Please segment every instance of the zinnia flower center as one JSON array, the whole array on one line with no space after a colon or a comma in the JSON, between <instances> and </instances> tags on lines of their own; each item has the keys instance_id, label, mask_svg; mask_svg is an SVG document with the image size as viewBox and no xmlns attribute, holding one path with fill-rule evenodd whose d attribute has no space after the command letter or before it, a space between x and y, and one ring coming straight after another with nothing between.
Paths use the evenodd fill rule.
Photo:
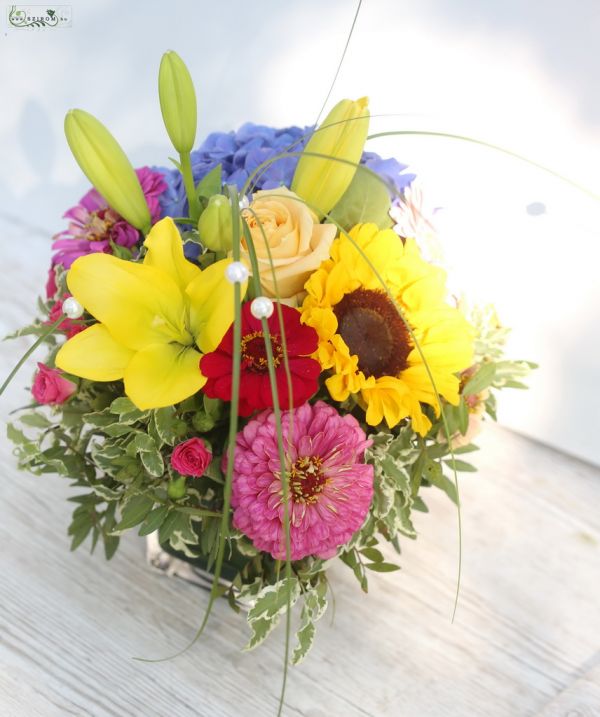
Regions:
<instances>
[{"instance_id":1,"label":"zinnia flower center","mask_svg":"<svg viewBox=\"0 0 600 717\"><path fill-rule=\"evenodd\" d=\"M364 289L360 288L345 295L339 303L334 306L334 312L338 321L338 332L344 340L352 354L358 356L358 368L368 377L396 376L407 367L407 359L412 347L408 332L395 306L383 291Z\"/></svg>"},{"instance_id":2,"label":"zinnia flower center","mask_svg":"<svg viewBox=\"0 0 600 717\"><path fill-rule=\"evenodd\" d=\"M317 502L319 495L323 492L327 482L327 478L322 469L322 460L317 456L306 456L298 458L291 468L290 477L290 487L292 500L296 503L313 503Z\"/></svg>"},{"instance_id":3,"label":"zinnia flower center","mask_svg":"<svg viewBox=\"0 0 600 717\"><path fill-rule=\"evenodd\" d=\"M241 347L242 357L246 368L258 372L263 372L268 370L268 362L263 331L255 331L242 337ZM283 357L283 350L278 336L271 334L271 343L273 354L273 358L275 369L279 366Z\"/></svg>"},{"instance_id":4,"label":"zinnia flower center","mask_svg":"<svg viewBox=\"0 0 600 717\"><path fill-rule=\"evenodd\" d=\"M88 221L85 227L86 231L86 239L90 241L100 241L106 238L117 219L113 211L109 207L92 212Z\"/></svg>"}]
</instances>

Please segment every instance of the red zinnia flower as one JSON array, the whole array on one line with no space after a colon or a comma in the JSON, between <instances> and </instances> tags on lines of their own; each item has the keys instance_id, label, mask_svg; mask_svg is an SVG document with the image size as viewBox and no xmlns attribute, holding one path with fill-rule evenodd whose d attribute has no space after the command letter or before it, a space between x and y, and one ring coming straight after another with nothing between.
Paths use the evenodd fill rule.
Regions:
<instances>
[{"instance_id":1,"label":"red zinnia flower","mask_svg":"<svg viewBox=\"0 0 600 717\"><path fill-rule=\"evenodd\" d=\"M241 320L242 340L241 380L239 402L239 414L246 417L257 410L273 407L273 402L269 379L267 358L261 320L252 316L249 302L242 306ZM289 366L292 382L293 407L301 405L317 391L320 364L309 356L317 350L318 338L315 328L300 323L300 311L281 304ZM200 370L208 380L203 389L208 397L231 401L233 346L233 324L215 351L204 355L200 362ZM278 313L276 309L268 320L280 405L283 410L289 408L289 391L285 368Z\"/></svg>"}]
</instances>

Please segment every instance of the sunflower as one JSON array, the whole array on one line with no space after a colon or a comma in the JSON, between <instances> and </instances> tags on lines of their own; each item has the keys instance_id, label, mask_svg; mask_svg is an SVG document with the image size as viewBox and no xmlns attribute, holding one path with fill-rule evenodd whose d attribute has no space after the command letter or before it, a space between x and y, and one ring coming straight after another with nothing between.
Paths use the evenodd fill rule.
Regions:
<instances>
[{"instance_id":1,"label":"sunflower","mask_svg":"<svg viewBox=\"0 0 600 717\"><path fill-rule=\"evenodd\" d=\"M472 364L473 330L460 311L446 303L445 271L423 260L414 239L403 241L390 229L381 230L374 224L363 224L352 228L350 235L337 237L331 248L331 255L310 278L305 286L307 293L302 309L302 321L316 329L320 341L315 355L323 369L330 372L326 385L332 398L340 403L352 395L366 412L366 422L374 427L384 420L390 428L410 416L414 430L424 436L432 424L423 411L422 404L429 404L439 416L440 408L435 391L451 404L458 405L460 384L457 373ZM382 286L380 278L386 283L387 291ZM398 309L410 327L409 331Z\"/></svg>"}]
</instances>

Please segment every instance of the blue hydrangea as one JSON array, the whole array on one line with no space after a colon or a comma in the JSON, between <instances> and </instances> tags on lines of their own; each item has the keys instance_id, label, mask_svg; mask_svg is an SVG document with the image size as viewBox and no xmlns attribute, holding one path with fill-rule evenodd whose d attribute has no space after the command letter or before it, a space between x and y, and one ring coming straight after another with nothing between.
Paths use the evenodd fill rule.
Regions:
<instances>
[{"instance_id":1,"label":"blue hydrangea","mask_svg":"<svg viewBox=\"0 0 600 717\"><path fill-rule=\"evenodd\" d=\"M210 134L198 149L191 153L191 162L195 183L199 181L213 168L221 164L224 183L235 184L240 191L254 170L263 162L287 149L292 145L294 153L302 150L310 133L310 128L291 127L280 129L246 123L236 132L215 132ZM384 159L374 152L364 152L360 162L377 173L399 192L408 187L416 175L403 172L408 167L391 158ZM183 184L179 170L173 169L155 168L163 173L168 188L160 198L162 216L187 216L188 207ZM254 182L254 189L270 189L283 185L290 186L298 160L298 156L282 158L270 165Z\"/></svg>"}]
</instances>

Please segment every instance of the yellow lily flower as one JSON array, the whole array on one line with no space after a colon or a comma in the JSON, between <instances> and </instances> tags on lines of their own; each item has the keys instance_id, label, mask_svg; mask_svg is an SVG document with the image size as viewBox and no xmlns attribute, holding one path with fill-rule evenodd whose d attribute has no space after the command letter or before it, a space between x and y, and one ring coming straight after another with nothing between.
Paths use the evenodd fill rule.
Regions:
<instances>
[{"instance_id":1,"label":"yellow lily flower","mask_svg":"<svg viewBox=\"0 0 600 717\"><path fill-rule=\"evenodd\" d=\"M125 393L139 409L146 410L175 404L196 393L207 382L200 372L199 363L202 354L215 350L234 318L234 290L224 274L229 258L202 270L184 258L180 235L172 219L166 218L154 225L145 242L148 251L142 263L134 263L101 253L84 255L74 262L67 276L67 287L78 302L99 321L66 342L56 355L56 366L71 374L95 381L124 380ZM243 297L247 285L241 285Z\"/></svg>"}]
</instances>

